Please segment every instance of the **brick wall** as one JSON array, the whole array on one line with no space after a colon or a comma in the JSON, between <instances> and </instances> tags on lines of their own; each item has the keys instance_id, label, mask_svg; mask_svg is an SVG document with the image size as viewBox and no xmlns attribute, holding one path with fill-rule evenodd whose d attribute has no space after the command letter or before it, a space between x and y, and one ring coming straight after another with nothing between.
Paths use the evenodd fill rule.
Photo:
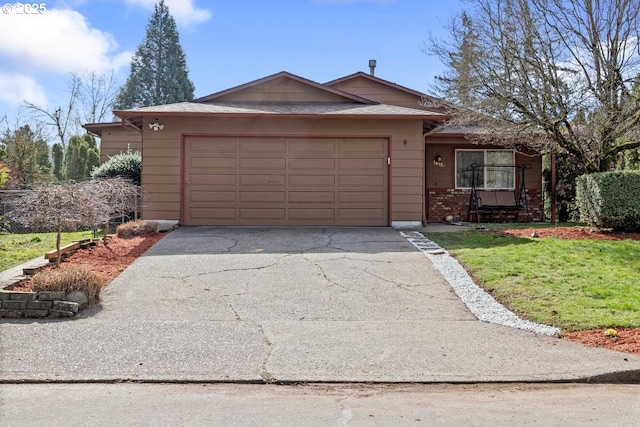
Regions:
<instances>
[{"instance_id":1,"label":"brick wall","mask_svg":"<svg viewBox=\"0 0 640 427\"><path fill-rule=\"evenodd\" d=\"M439 222L444 221L447 216L452 215L455 221L467 221L470 195L470 190L442 189L429 189L427 194L428 214L428 221L433 222ZM529 208L533 221L542 221L543 217L542 200L541 190L537 189L529 189L528 194ZM485 222L513 222L514 215L495 215L490 218L481 215L480 221ZM526 214L521 211L519 215L519 221L524 222L528 221ZM475 220L475 214L472 219Z\"/></svg>"}]
</instances>

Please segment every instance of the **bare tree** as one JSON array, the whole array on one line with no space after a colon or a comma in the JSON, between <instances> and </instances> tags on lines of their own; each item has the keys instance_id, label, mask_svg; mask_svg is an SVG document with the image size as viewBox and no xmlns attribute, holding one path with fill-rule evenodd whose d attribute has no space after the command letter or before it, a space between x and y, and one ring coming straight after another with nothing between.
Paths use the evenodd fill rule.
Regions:
<instances>
[{"instance_id":1,"label":"bare tree","mask_svg":"<svg viewBox=\"0 0 640 427\"><path fill-rule=\"evenodd\" d=\"M140 187L121 177L115 177L116 178L97 179L85 182L85 184L92 194L103 203L106 207L103 224L104 228L104 243L107 244L107 237L110 227L110 222L118 219L127 217L131 213L136 212L140 206L140 198L141 192Z\"/></svg>"},{"instance_id":2,"label":"bare tree","mask_svg":"<svg viewBox=\"0 0 640 427\"><path fill-rule=\"evenodd\" d=\"M73 133L73 134L80 133L79 128L80 120L76 109L81 90L81 79L76 75L72 75L69 85L69 94L68 101L64 106L59 106L52 110L47 107L39 106L27 101L24 102L25 107L34 115L35 119L44 125L55 129L56 135L64 149L66 149L66 142L68 134Z\"/></svg>"},{"instance_id":3,"label":"bare tree","mask_svg":"<svg viewBox=\"0 0 640 427\"><path fill-rule=\"evenodd\" d=\"M621 152L640 147L637 129L640 124L640 94L633 89L640 72L640 0L585 0L568 2L563 0L470 0L473 9L452 24L450 43L432 39L424 49L428 53L437 55L447 66L447 71L435 81L435 94L453 96L458 105L452 125L477 126L478 131L469 136L481 142L492 142L510 146L540 149L554 148L573 157L585 172L608 170Z\"/></svg>"},{"instance_id":4,"label":"bare tree","mask_svg":"<svg viewBox=\"0 0 640 427\"><path fill-rule=\"evenodd\" d=\"M113 70L108 74L99 74L92 72L84 75L80 80L80 98L82 102L83 110L83 117L86 123L97 123L109 118L119 87Z\"/></svg>"},{"instance_id":5,"label":"bare tree","mask_svg":"<svg viewBox=\"0 0 640 427\"><path fill-rule=\"evenodd\" d=\"M138 205L139 187L121 178L110 178L108 179L87 181L80 183L73 183L41 186L23 195L18 203L14 203L10 210L6 214L11 222L18 222L22 225L29 227L48 227L56 230L57 234L56 243L56 266L59 266L61 256L60 249L61 232L67 231L96 228L104 224L105 242L110 221L125 213L134 211Z\"/></svg>"},{"instance_id":6,"label":"bare tree","mask_svg":"<svg viewBox=\"0 0 640 427\"><path fill-rule=\"evenodd\" d=\"M106 220L108 209L106 203L95 195L90 188L82 183L70 183L72 184L48 185L41 186L23 196L7 214L11 221L16 221L26 226L50 227L57 231L56 246L56 266L59 267L61 257L60 248L61 232L73 230L84 227L93 227Z\"/></svg>"}]
</instances>

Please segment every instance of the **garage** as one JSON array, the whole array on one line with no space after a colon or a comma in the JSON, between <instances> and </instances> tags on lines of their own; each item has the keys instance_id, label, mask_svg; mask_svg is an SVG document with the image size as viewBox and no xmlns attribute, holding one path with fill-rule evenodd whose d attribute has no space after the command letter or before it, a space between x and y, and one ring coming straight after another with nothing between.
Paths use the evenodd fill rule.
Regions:
<instances>
[{"instance_id":1,"label":"garage","mask_svg":"<svg viewBox=\"0 0 640 427\"><path fill-rule=\"evenodd\" d=\"M300 225L329 226L388 226L388 138L272 137L212 137L194 136L184 138L184 179L182 223L186 225Z\"/></svg>"}]
</instances>

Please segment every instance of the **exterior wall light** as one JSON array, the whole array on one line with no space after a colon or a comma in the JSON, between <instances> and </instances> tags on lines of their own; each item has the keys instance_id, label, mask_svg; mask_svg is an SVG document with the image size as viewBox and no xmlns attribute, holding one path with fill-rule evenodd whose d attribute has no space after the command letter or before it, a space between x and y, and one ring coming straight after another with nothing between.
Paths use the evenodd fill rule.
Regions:
<instances>
[{"instance_id":1,"label":"exterior wall light","mask_svg":"<svg viewBox=\"0 0 640 427\"><path fill-rule=\"evenodd\" d=\"M160 122L156 122L154 123L149 123L149 129L150 129L157 132L158 131L160 131L164 129L164 124L158 123Z\"/></svg>"}]
</instances>

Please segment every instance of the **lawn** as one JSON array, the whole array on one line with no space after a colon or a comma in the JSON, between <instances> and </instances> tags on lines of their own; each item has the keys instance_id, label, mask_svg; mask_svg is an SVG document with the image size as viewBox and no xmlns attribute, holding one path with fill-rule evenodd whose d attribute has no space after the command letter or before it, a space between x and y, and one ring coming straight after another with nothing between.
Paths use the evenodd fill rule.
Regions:
<instances>
[{"instance_id":1,"label":"lawn","mask_svg":"<svg viewBox=\"0 0 640 427\"><path fill-rule=\"evenodd\" d=\"M0 234L0 272L35 258L42 257L44 253L56 248L56 233L33 233L29 234ZM93 231L81 231L83 232L62 233L61 245L67 244L77 239L89 238L93 237Z\"/></svg>"},{"instance_id":2,"label":"lawn","mask_svg":"<svg viewBox=\"0 0 640 427\"><path fill-rule=\"evenodd\" d=\"M486 232L467 231L452 233L428 233L428 237L450 252L472 275L476 282L506 306L521 316L530 320L568 330L579 330L606 327L640 327L640 241L634 240L611 241L597 240L567 240L555 238L528 238L504 236Z\"/></svg>"}]
</instances>

